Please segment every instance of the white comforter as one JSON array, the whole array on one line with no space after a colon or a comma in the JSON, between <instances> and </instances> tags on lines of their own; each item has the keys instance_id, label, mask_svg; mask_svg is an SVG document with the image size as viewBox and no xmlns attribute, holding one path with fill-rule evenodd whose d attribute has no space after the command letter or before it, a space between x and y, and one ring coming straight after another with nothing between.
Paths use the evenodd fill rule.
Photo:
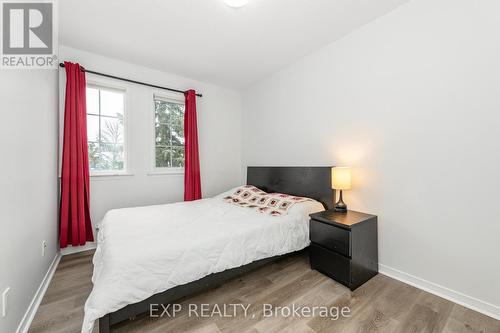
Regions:
<instances>
[{"instance_id":1,"label":"white comforter","mask_svg":"<svg viewBox=\"0 0 500 333\"><path fill-rule=\"evenodd\" d=\"M104 315L115 311L127 305L141 301L157 293L162 292L173 287L191 282L213 273L244 265L257 260L300 250L309 245L308 228L308 214L323 210L322 204L314 201L297 204L290 208L288 215L278 217L262 214L250 209L233 205L222 201L220 196L211 199L162 205L111 210L105 216L100 226L98 237L98 245L94 258L93 289L85 305L85 316L81 332L88 333L92 331L95 320Z\"/></svg>"}]
</instances>

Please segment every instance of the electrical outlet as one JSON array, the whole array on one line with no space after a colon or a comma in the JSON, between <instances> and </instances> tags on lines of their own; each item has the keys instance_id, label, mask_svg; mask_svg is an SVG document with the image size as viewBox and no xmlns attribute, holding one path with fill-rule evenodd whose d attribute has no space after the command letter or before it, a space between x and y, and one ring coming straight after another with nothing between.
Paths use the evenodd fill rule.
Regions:
<instances>
[{"instance_id":1,"label":"electrical outlet","mask_svg":"<svg viewBox=\"0 0 500 333\"><path fill-rule=\"evenodd\" d=\"M5 317L7 314L8 296L9 290L10 292L10 287L8 287L3 291L2 296L2 317Z\"/></svg>"},{"instance_id":2,"label":"electrical outlet","mask_svg":"<svg viewBox=\"0 0 500 333\"><path fill-rule=\"evenodd\" d=\"M45 240L43 241L42 242L42 253L41 251L42 256L45 256L47 245Z\"/></svg>"}]
</instances>

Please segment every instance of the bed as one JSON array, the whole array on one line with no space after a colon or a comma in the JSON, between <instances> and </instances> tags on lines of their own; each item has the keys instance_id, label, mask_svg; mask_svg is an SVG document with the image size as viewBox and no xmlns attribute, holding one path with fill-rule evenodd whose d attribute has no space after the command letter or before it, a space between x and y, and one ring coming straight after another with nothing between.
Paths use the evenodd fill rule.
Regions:
<instances>
[{"instance_id":1,"label":"bed","mask_svg":"<svg viewBox=\"0 0 500 333\"><path fill-rule=\"evenodd\" d=\"M85 316L82 328L83 333L92 332L94 324L98 319L100 333L108 333L112 325L149 311L151 304L167 304L179 299L219 285L230 279L291 253L302 250L309 245L308 214L332 207L334 194L331 188L331 167L248 167L247 172L247 183L269 193L276 192L315 199L292 205L285 216L274 216L262 213L227 202L233 190L209 199L163 205L119 209L108 212L99 227L98 244L94 259L93 289L85 305Z\"/></svg>"}]
</instances>

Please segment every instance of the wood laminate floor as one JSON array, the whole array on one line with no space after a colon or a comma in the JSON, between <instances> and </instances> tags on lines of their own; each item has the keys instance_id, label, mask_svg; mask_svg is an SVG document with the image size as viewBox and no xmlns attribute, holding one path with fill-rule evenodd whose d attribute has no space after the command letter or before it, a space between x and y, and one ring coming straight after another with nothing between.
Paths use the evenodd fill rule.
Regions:
<instances>
[{"instance_id":1,"label":"wood laminate floor","mask_svg":"<svg viewBox=\"0 0 500 333\"><path fill-rule=\"evenodd\" d=\"M307 255L301 254L283 259L231 281L220 287L181 301L182 310L173 318L164 317L157 319L144 316L123 323L113 328L112 332L194 332L198 333L219 332L302 332L306 333L321 332L458 332L489 332L500 333L500 321L494 319L380 274L353 292L318 272L310 270ZM80 332L84 303L91 289L92 259L93 251L89 251L63 257L38 310L29 332L34 333L67 333ZM341 317L337 320L317 316L312 318L276 317L263 317L263 306L266 302L275 306L325 306L337 308L349 307L352 314L348 317ZM241 308L237 316L232 318L217 317L211 318L198 318L194 315L189 316L188 304L199 306L204 303L221 305L241 303L245 305L251 304L245 317Z\"/></svg>"}]
</instances>

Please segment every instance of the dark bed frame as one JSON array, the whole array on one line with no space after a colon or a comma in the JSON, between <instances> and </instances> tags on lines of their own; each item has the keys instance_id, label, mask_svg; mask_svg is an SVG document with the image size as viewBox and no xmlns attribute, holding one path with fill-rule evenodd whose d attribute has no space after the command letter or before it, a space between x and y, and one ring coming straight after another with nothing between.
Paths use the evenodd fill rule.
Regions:
<instances>
[{"instance_id":1,"label":"dark bed frame","mask_svg":"<svg viewBox=\"0 0 500 333\"><path fill-rule=\"evenodd\" d=\"M331 167L247 167L247 184L253 185L267 192L273 192L284 193L312 198L320 202L327 208L332 208L335 196L331 186ZM128 305L116 311L99 318L99 333L109 333L113 325L150 311L150 304L168 304L178 300L219 286L230 280L291 254L286 254L256 261L243 266L212 274L198 280L166 290L140 302Z\"/></svg>"}]
</instances>

